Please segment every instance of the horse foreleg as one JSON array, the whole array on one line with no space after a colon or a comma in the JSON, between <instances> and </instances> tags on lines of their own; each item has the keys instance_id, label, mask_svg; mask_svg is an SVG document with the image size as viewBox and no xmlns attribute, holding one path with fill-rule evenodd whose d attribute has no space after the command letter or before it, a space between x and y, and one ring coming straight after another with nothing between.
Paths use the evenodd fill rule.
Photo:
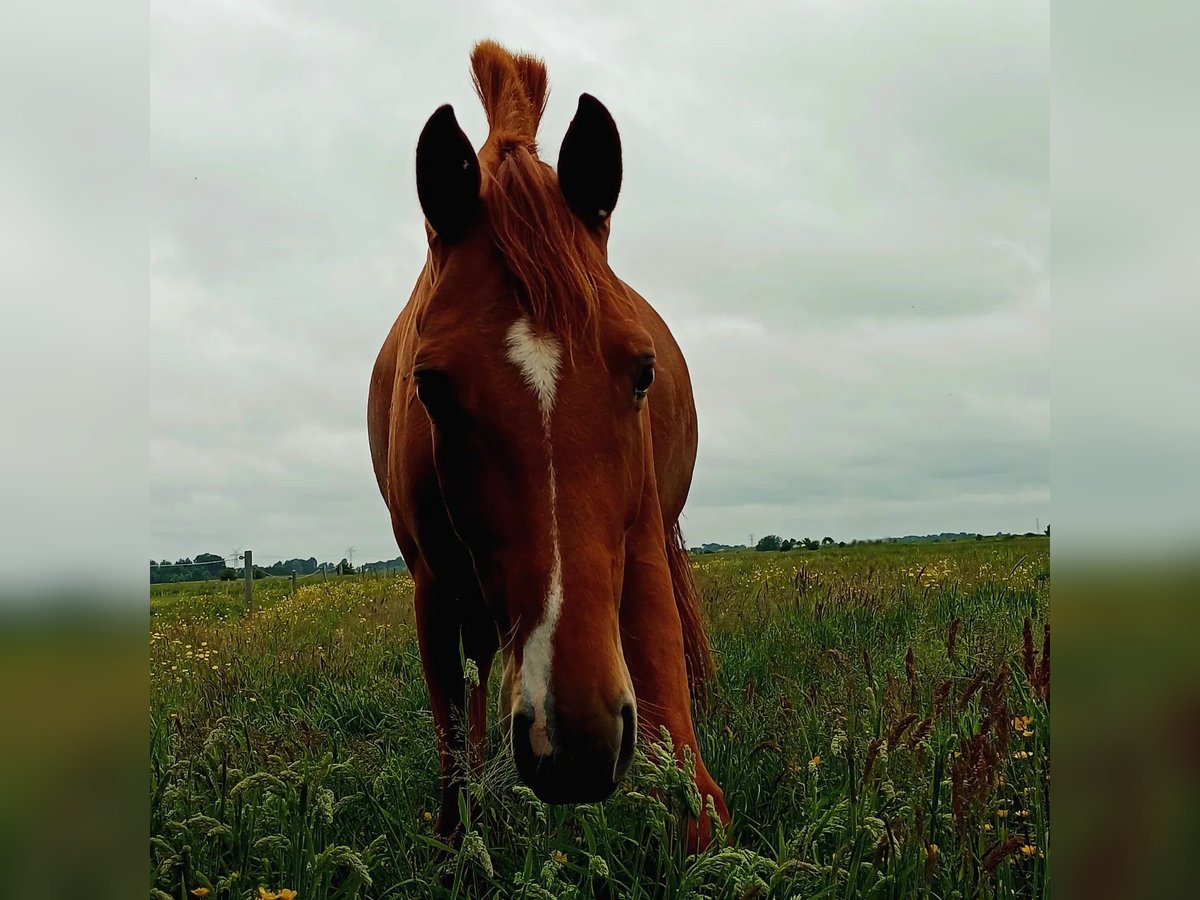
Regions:
<instances>
[{"instance_id":1,"label":"horse foreleg","mask_svg":"<svg viewBox=\"0 0 1200 900\"><path fill-rule=\"evenodd\" d=\"M455 598L440 588L427 572L415 573L414 605L419 649L433 717L440 767L440 808L435 824L435 834L453 841L461 824L458 799L466 773L462 771L462 761L469 758L475 766L481 765L483 740L486 730L486 702L487 680L495 650L495 628L491 628L490 647L487 627L463 624ZM479 683L468 691L459 649L460 638L466 658L475 660L479 673ZM464 705L469 714L464 718ZM464 720L470 727L464 730Z\"/></svg>"},{"instance_id":2,"label":"horse foreleg","mask_svg":"<svg viewBox=\"0 0 1200 900\"><path fill-rule=\"evenodd\" d=\"M662 541L660 524L656 542L652 532L645 541L628 541L623 596L620 614L622 648L636 694L639 737L658 741L661 727L667 727L673 741L677 758L682 761L685 747L690 749L695 765L696 785L701 797L700 817L688 823L688 850L695 853L707 846L711 839L711 822L707 811L709 796L722 823L729 823L729 814L722 791L709 774L701 757L691 717L691 700L688 688L682 631Z\"/></svg>"},{"instance_id":3,"label":"horse foreleg","mask_svg":"<svg viewBox=\"0 0 1200 900\"><path fill-rule=\"evenodd\" d=\"M499 637L494 624L490 618L469 619L463 624L462 634L464 653L467 658L475 661L478 672L478 681L470 688L468 711L468 735L470 743L470 758L473 769L478 773L483 767L488 716L487 701L489 675L499 644Z\"/></svg>"}]
</instances>

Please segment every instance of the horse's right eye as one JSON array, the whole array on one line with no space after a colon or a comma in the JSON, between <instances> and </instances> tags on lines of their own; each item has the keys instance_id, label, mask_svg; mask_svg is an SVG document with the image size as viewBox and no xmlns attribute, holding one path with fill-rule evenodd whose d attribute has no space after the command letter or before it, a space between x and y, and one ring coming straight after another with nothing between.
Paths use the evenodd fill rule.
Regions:
<instances>
[{"instance_id":1,"label":"horse's right eye","mask_svg":"<svg viewBox=\"0 0 1200 900\"><path fill-rule=\"evenodd\" d=\"M413 376L416 386L417 397L432 417L445 412L451 404L451 387L449 379L445 372L431 369L415 370Z\"/></svg>"}]
</instances>

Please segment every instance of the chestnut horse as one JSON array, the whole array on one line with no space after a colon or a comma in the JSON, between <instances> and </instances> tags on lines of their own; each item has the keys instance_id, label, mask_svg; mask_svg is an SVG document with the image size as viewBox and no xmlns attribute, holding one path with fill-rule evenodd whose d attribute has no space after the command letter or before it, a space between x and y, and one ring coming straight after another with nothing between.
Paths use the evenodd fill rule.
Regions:
<instances>
[{"instance_id":1,"label":"chestnut horse","mask_svg":"<svg viewBox=\"0 0 1200 900\"><path fill-rule=\"evenodd\" d=\"M428 255L413 292L382 346L371 379L367 416L373 464L398 544L414 578L418 640L440 754L442 796L436 832L451 837L460 825L457 800L464 757L479 765L485 728L488 673L498 649L505 664L500 706L520 778L548 803L596 802L610 796L628 768L638 730L657 739L661 725L695 757L697 787L727 822L725 799L701 761L691 718L689 686L697 690L711 672L710 655L677 522L691 484L697 441L695 409L686 364L666 325L645 300L611 273L606 240L623 173L618 132L605 106L584 93L560 149L557 173L537 156L536 132L548 95L543 62L484 41L471 54L474 83L486 112L490 134L477 156L448 105L436 110L421 132L416 151L416 188L427 221ZM688 830L692 848L707 844L711 825L706 814ZM479 684L465 682L463 655L478 666Z\"/></svg>"}]
</instances>

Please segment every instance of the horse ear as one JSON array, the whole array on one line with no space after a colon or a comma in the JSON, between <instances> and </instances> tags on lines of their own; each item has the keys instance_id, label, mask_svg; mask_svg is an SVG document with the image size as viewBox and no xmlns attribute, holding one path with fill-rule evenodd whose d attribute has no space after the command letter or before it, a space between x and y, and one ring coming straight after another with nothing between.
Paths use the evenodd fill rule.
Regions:
<instances>
[{"instance_id":1,"label":"horse ear","mask_svg":"<svg viewBox=\"0 0 1200 900\"><path fill-rule=\"evenodd\" d=\"M618 199L622 177L622 167L620 138L614 120L604 105L589 93L580 95L577 111L561 144L557 168L560 187L571 210L590 227L597 227L610 216Z\"/></svg>"},{"instance_id":2,"label":"horse ear","mask_svg":"<svg viewBox=\"0 0 1200 900\"><path fill-rule=\"evenodd\" d=\"M443 240L452 241L462 236L473 222L478 212L481 178L478 160L469 140L458 124L451 105L443 105L429 119L421 132L416 151L417 192L421 207L431 227Z\"/></svg>"}]
</instances>

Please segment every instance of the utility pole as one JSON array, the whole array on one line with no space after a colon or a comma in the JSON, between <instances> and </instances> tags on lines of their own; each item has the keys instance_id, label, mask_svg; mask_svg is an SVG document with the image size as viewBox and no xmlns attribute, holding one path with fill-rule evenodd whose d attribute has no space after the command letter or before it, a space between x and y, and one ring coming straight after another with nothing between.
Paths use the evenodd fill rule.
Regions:
<instances>
[{"instance_id":1,"label":"utility pole","mask_svg":"<svg viewBox=\"0 0 1200 900\"><path fill-rule=\"evenodd\" d=\"M253 558L251 550L246 550L243 555L244 563L244 599L245 613L250 614L253 610Z\"/></svg>"}]
</instances>

